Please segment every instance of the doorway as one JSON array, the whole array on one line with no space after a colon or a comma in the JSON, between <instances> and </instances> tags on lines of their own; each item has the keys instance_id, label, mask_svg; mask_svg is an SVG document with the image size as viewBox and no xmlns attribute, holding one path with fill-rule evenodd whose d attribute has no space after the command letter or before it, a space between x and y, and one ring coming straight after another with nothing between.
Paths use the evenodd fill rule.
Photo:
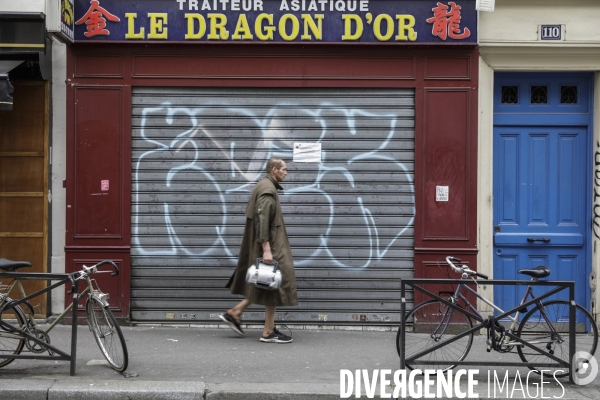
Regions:
<instances>
[{"instance_id":1,"label":"doorway","mask_svg":"<svg viewBox=\"0 0 600 400\"><path fill-rule=\"evenodd\" d=\"M592 75L585 73L496 73L494 89L494 279L530 279L516 271L541 265L549 267L552 272L548 280L575 280L575 301L589 309L590 297L588 278L591 271L590 239L591 177L588 167L591 161ZM495 289L495 302L503 309L511 308L521 300L525 288L498 285ZM568 299L568 292L563 292L552 297ZM540 286L535 293L545 291Z\"/></svg>"},{"instance_id":2,"label":"doorway","mask_svg":"<svg viewBox=\"0 0 600 400\"><path fill-rule=\"evenodd\" d=\"M14 88L14 102L12 111L0 111L0 257L15 260L32 262L32 267L19 270L23 272L47 272L48 220L48 120L49 110L48 106L49 90L48 81L12 81ZM46 294L32 299L36 316L47 316ZM27 294L47 287L45 281L33 280L24 283Z\"/></svg>"}]
</instances>

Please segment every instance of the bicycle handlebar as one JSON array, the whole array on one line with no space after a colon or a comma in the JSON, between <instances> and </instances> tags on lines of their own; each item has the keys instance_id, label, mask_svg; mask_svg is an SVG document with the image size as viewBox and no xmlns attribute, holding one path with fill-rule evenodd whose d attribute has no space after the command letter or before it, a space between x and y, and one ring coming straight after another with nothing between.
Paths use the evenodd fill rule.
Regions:
<instances>
[{"instance_id":1,"label":"bicycle handlebar","mask_svg":"<svg viewBox=\"0 0 600 400\"><path fill-rule=\"evenodd\" d=\"M457 273L462 274L466 274L472 276L474 275L486 280L489 279L487 275L474 271L470 269L465 265L459 266L454 265L454 263L458 263L462 262L462 260L458 258L452 256L448 256L447 258L446 256L446 261L451 268Z\"/></svg>"},{"instance_id":2,"label":"bicycle handlebar","mask_svg":"<svg viewBox=\"0 0 600 400\"><path fill-rule=\"evenodd\" d=\"M119 274L119 269L118 267L113 261L109 260L106 260L102 261L93 266L93 268L97 269L99 267L105 264L109 264L113 267L114 271L111 275L112 277L120 275Z\"/></svg>"},{"instance_id":3,"label":"bicycle handlebar","mask_svg":"<svg viewBox=\"0 0 600 400\"><path fill-rule=\"evenodd\" d=\"M111 265L115 271L110 275L113 277L119 275L119 269L116 264L112 261L108 260L104 260L90 267L83 265L83 269L79 271L76 271L70 274L71 280L78 280L82 279L86 276L88 276L99 272L97 267L107 264Z\"/></svg>"},{"instance_id":4,"label":"bicycle handlebar","mask_svg":"<svg viewBox=\"0 0 600 400\"><path fill-rule=\"evenodd\" d=\"M97 268L105 264L109 264L113 267L114 271L111 275L113 277L119 275L119 269L116 264L112 261L108 260L104 260L90 267L83 265L83 270L73 272L68 275L72 285L70 290L67 291L67 294L72 294L75 285L75 281L84 279L85 277L99 272ZM103 272L110 272L108 271L100 271Z\"/></svg>"}]
</instances>

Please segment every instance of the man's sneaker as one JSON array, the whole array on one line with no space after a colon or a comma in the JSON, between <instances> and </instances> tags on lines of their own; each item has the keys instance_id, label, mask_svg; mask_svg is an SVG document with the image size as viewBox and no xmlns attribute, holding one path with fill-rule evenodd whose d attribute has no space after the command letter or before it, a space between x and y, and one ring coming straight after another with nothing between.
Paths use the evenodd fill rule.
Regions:
<instances>
[{"instance_id":1,"label":"man's sneaker","mask_svg":"<svg viewBox=\"0 0 600 400\"><path fill-rule=\"evenodd\" d=\"M229 325L231 329L241 336L245 335L244 331L242 330L241 326L233 317L226 313L221 313L223 314L219 314L219 318Z\"/></svg>"},{"instance_id":2,"label":"man's sneaker","mask_svg":"<svg viewBox=\"0 0 600 400\"><path fill-rule=\"evenodd\" d=\"M270 343L290 343L293 341L292 337L286 335L280 332L275 328L274 328L272 333L269 336L265 337L261 337L260 340L261 342Z\"/></svg>"}]
</instances>

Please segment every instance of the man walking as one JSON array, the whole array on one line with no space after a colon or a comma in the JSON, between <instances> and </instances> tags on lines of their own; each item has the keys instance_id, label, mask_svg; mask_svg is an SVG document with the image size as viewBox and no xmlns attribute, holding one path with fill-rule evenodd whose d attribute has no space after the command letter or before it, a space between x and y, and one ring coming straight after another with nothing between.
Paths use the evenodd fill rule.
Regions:
<instances>
[{"instance_id":1,"label":"man walking","mask_svg":"<svg viewBox=\"0 0 600 400\"><path fill-rule=\"evenodd\" d=\"M232 294L244 295L244 299L234 307L219 316L224 321L238 334L244 335L241 325L241 316L245 309L253 303L265 306L265 324L260 341L270 343L292 343L292 338L278 331L275 326L275 314L277 306L292 306L297 305L297 298L295 274L291 250L284 223L277 191L283 189L279 183L283 181L287 175L287 165L282 159L273 157L267 163L267 175L256 184L246 208L246 222L237 267L227 286ZM248 268L256 262L257 258L262 258L265 264L272 264L273 260L278 261L278 267L282 275L282 281L278 291L270 291L256 288L246 283L246 273Z\"/></svg>"}]
</instances>

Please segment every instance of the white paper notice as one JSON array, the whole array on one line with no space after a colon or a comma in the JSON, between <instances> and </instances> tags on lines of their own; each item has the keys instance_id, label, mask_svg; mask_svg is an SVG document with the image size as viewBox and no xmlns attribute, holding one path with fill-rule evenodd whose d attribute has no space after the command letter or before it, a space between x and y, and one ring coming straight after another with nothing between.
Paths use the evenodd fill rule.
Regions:
<instances>
[{"instance_id":1,"label":"white paper notice","mask_svg":"<svg viewBox=\"0 0 600 400\"><path fill-rule=\"evenodd\" d=\"M449 201L449 187L447 186L436 186L436 201L441 202L445 202Z\"/></svg>"},{"instance_id":2,"label":"white paper notice","mask_svg":"<svg viewBox=\"0 0 600 400\"><path fill-rule=\"evenodd\" d=\"M321 163L321 143L294 143L293 158L293 162Z\"/></svg>"}]
</instances>

